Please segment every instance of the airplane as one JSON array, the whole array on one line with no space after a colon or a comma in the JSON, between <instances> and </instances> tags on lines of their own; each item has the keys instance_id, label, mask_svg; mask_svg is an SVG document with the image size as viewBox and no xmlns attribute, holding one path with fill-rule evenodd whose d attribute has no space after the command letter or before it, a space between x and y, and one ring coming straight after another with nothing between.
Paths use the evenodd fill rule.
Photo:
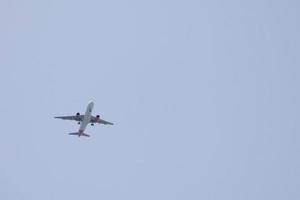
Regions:
<instances>
[{"instance_id":1,"label":"airplane","mask_svg":"<svg viewBox=\"0 0 300 200\"><path fill-rule=\"evenodd\" d=\"M101 117L99 115L95 116L92 115L92 112L94 105L93 101L90 101L86 109L85 115L80 115L80 113L78 112L73 116L57 116L53 118L56 118L66 120L74 120L79 122L77 123L81 125L80 126L78 132L69 133L69 135L78 135L78 137L83 136L89 137L91 136L85 133L84 132L88 124L91 123L91 126L94 126L94 123L97 123L107 125L115 125L112 123L99 118Z\"/></svg>"}]
</instances>

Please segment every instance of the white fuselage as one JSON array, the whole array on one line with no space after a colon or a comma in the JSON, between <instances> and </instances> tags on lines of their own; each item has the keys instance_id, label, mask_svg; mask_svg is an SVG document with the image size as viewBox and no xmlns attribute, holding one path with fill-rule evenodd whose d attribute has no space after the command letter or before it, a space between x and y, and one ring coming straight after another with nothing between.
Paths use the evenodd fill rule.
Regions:
<instances>
[{"instance_id":1,"label":"white fuselage","mask_svg":"<svg viewBox=\"0 0 300 200\"><path fill-rule=\"evenodd\" d=\"M80 127L78 133L79 131L79 135L83 134L87 125L89 124L92 114L93 106L94 108L94 103L91 101L88 105L86 109L86 110L83 120L81 122Z\"/></svg>"}]
</instances>

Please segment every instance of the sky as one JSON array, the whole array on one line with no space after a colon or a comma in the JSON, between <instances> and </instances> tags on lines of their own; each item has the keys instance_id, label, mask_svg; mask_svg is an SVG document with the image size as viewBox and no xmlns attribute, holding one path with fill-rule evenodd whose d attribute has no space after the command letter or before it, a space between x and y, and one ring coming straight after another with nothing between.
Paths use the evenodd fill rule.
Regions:
<instances>
[{"instance_id":1,"label":"sky","mask_svg":"<svg viewBox=\"0 0 300 200\"><path fill-rule=\"evenodd\" d=\"M300 199L300 137L299 52L300 48L299 1L293 0L282 1L276 0L205 0L201 1L185 0L156 0L148 1L126 0L101 1L91 0L84 1L74 0L1 0L0 5L0 86L1 93L0 108L1 133L0 146L0 199L15 200L107 199L142 200L188 199L193 200L265 200ZM54 119L55 116L83 113L89 100L94 100L94 114L100 114L101 118L113 122L114 126L96 125L85 129L90 138L69 136L68 133L78 130L77 122Z\"/></svg>"}]
</instances>

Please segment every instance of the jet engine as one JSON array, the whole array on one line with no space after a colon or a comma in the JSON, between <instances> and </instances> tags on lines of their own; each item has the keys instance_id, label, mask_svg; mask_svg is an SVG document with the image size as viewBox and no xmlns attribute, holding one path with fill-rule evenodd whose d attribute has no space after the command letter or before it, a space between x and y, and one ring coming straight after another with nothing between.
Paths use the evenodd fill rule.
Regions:
<instances>
[{"instance_id":1,"label":"jet engine","mask_svg":"<svg viewBox=\"0 0 300 200\"><path fill-rule=\"evenodd\" d=\"M77 112L75 118L76 122L77 120L79 125L80 123L80 114L81 113Z\"/></svg>"},{"instance_id":2,"label":"jet engine","mask_svg":"<svg viewBox=\"0 0 300 200\"><path fill-rule=\"evenodd\" d=\"M97 115L96 117L96 121L98 121L100 119L100 115Z\"/></svg>"}]
</instances>

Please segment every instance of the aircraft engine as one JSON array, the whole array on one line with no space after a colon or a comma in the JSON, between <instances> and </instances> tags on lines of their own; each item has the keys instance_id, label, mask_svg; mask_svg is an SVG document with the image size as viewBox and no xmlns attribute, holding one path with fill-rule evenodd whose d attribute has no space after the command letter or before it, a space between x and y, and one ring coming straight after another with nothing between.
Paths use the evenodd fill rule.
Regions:
<instances>
[{"instance_id":1,"label":"aircraft engine","mask_svg":"<svg viewBox=\"0 0 300 200\"><path fill-rule=\"evenodd\" d=\"M75 117L78 122L80 119L80 113L78 111L76 114L76 117Z\"/></svg>"}]
</instances>

